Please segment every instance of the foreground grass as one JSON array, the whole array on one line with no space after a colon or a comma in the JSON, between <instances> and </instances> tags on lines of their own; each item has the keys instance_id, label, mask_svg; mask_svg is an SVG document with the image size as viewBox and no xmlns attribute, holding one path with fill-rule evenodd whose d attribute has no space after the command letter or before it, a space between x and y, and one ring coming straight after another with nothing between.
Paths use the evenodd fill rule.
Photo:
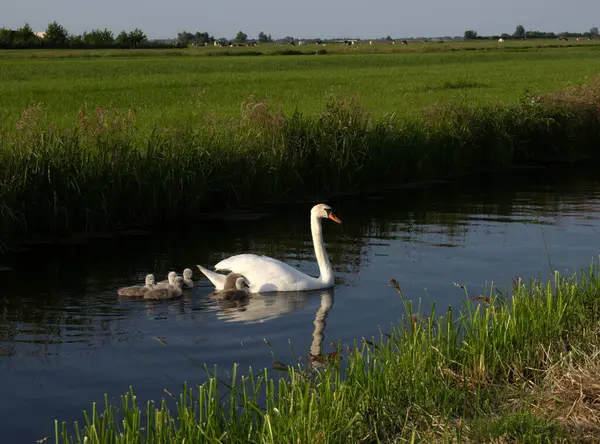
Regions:
<instances>
[{"instance_id":1,"label":"foreground grass","mask_svg":"<svg viewBox=\"0 0 600 444\"><path fill-rule=\"evenodd\" d=\"M114 108L81 108L75 125L70 127L46 126L41 117L44 108L35 106L24 111L16 128L0 137L0 244L10 245L37 235L53 235L145 226L182 219L191 220L204 211L224 206L288 199L309 198L325 199L333 194L399 185L407 182L452 177L481 170L547 162L597 158L600 141L600 83L592 84L551 95L529 98L515 105L478 107L457 103L432 107L414 119L404 120L392 116L378 117L365 112L356 100L331 97L320 115L308 116L297 111L289 115L272 111L266 102L252 99L242 105L241 119L227 120L200 117L172 126L158 127L150 134L140 133L136 128L136 111L122 112Z\"/></svg>"},{"instance_id":2,"label":"foreground grass","mask_svg":"<svg viewBox=\"0 0 600 444\"><path fill-rule=\"evenodd\" d=\"M213 378L196 389L184 388L173 410L165 400L157 405L151 401L142 409L132 392L123 396L120 409L106 402L105 411L100 413L95 405L83 428L76 424L74 433L64 424L56 423L56 442L120 443L159 442L319 443L394 442L596 442L600 432L600 386L598 382L600 343L600 269L596 263L569 279L557 274L548 282L514 282L511 293L499 296L494 289L489 295L467 302L463 310L448 309L446 314L436 319L414 310L410 302L406 302L408 316L402 324L376 341L356 344L345 353L346 366L339 365L340 350L332 355L313 358L322 364L320 370L274 364L286 377L271 377L267 371L239 378L235 367L230 384Z\"/></svg>"}]
</instances>

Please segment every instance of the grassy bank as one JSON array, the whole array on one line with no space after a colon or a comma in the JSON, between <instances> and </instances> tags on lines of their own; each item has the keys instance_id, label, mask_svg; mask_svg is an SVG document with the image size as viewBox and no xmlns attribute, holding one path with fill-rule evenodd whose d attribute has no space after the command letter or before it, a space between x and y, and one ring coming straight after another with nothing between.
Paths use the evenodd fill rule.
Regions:
<instances>
[{"instance_id":1,"label":"grassy bank","mask_svg":"<svg viewBox=\"0 0 600 444\"><path fill-rule=\"evenodd\" d=\"M572 160L597 157L600 140L600 83L543 97L529 98L515 105L478 107L457 103L429 107L420 116L405 120L390 116L374 116L364 111L354 99L329 98L324 111L316 115L273 113L266 103L252 98L241 106L241 118L230 119L196 116L178 124L157 127L149 134L138 132L135 111L122 112L114 108L81 108L72 127L46 126L41 117L44 108L35 106L24 111L14 130L6 131L0 141L0 239L6 244L34 235L97 231L119 227L147 226L165 221L196 217L200 212L233 204L247 204L292 198L325 197L332 194L442 177L451 177L480 170L559 160Z\"/></svg>"},{"instance_id":2,"label":"grassy bank","mask_svg":"<svg viewBox=\"0 0 600 444\"><path fill-rule=\"evenodd\" d=\"M436 319L419 312L407 300L406 309L410 314L402 324L377 340L364 342L319 358L319 371L302 366L287 366L274 362L275 369L237 378L240 369L234 369L233 380L226 383L213 378L198 388L184 389L174 406L170 399L140 407L132 393L125 395L119 408L107 402L103 413L95 406L82 428L56 424L56 442L72 442L66 437L72 434L75 442L101 443L116 442L223 442L298 443L350 442L596 442L600 431L600 387L597 380L600 345L600 269L596 263L569 279L556 273L549 282L515 280L509 294L499 295L493 288L488 297L468 298L461 310L449 308L446 314ZM338 365L340 356L347 362L345 366Z\"/></svg>"}]
</instances>

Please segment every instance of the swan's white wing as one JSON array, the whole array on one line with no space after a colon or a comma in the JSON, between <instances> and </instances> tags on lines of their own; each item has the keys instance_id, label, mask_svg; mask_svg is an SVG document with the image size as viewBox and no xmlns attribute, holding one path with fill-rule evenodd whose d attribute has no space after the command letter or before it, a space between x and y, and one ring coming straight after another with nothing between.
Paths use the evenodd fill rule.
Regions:
<instances>
[{"instance_id":1,"label":"swan's white wing","mask_svg":"<svg viewBox=\"0 0 600 444\"><path fill-rule=\"evenodd\" d=\"M217 290L223 290L226 278L226 276L212 271L205 268L199 265L196 265L199 269L213 284Z\"/></svg>"},{"instance_id":2,"label":"swan's white wing","mask_svg":"<svg viewBox=\"0 0 600 444\"><path fill-rule=\"evenodd\" d=\"M231 267L234 266L242 266L242 263L250 263L254 261L259 260L262 258L266 258L266 256L261 256L254 254L239 254L222 260L214 266L215 270L226 270L233 271Z\"/></svg>"},{"instance_id":3,"label":"swan's white wing","mask_svg":"<svg viewBox=\"0 0 600 444\"><path fill-rule=\"evenodd\" d=\"M262 292L306 290L318 280L301 272L293 267L278 260L265 256L261 256L253 254L240 254L223 260L215 265L215 270L228 270L243 275L249 283L250 291L253 293Z\"/></svg>"}]
</instances>

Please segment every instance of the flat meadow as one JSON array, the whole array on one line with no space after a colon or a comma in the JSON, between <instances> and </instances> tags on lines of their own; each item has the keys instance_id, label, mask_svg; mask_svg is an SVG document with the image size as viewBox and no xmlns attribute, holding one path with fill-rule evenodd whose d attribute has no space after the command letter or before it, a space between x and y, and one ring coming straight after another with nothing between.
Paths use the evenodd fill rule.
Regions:
<instances>
[{"instance_id":1,"label":"flat meadow","mask_svg":"<svg viewBox=\"0 0 600 444\"><path fill-rule=\"evenodd\" d=\"M600 73L600 46L585 44L578 46L553 48L524 46L525 42L515 42L501 51L483 43L473 43L474 51L457 50L459 44L412 43L408 45L362 45L357 49L328 45L329 54L316 54L313 45L307 55L212 57L206 55L245 53L243 48L192 48L188 50L146 51L137 54L133 51L12 51L0 56L0 116L5 126L14 127L23 110L37 103L41 103L44 121L60 126L74 123L78 112L84 106L112 106L120 110L136 109L138 126L148 128L195 119L200 116L239 117L241 105L251 96L259 100L266 100L272 110L283 110L287 115L296 109L309 116L322 112L328 96L345 97L356 96L362 108L376 115L393 114L401 118L415 117L425 107L454 100L478 105L515 103L527 93L544 93L584 83ZM259 48L267 54L276 47L268 45Z\"/></svg>"}]
</instances>

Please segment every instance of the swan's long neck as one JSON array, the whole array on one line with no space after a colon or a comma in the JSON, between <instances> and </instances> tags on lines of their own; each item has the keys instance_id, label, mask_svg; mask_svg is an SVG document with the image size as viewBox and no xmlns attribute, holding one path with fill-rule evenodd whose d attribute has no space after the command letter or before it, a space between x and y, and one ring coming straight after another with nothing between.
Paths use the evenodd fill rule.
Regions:
<instances>
[{"instance_id":1,"label":"swan's long neck","mask_svg":"<svg viewBox=\"0 0 600 444\"><path fill-rule=\"evenodd\" d=\"M324 247L321 222L320 218L311 214L311 229L313 242L320 273L319 280L324 283L333 283L333 270L327 254Z\"/></svg>"}]
</instances>

